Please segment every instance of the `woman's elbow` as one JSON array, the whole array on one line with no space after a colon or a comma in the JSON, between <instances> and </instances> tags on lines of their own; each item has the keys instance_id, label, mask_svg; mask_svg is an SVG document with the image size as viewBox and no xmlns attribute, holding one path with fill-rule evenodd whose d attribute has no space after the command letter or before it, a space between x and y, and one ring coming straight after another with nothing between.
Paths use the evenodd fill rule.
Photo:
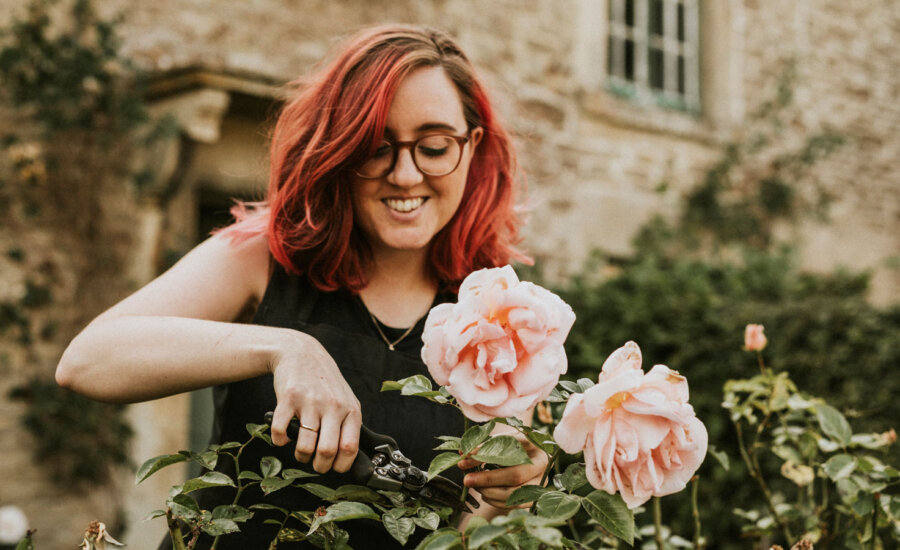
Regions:
<instances>
[{"instance_id":1,"label":"woman's elbow","mask_svg":"<svg viewBox=\"0 0 900 550\"><path fill-rule=\"evenodd\" d=\"M77 392L78 390L79 372L84 370L79 364L77 357L77 352L73 351L71 343L64 352L57 366L55 374L55 381L60 387Z\"/></svg>"}]
</instances>

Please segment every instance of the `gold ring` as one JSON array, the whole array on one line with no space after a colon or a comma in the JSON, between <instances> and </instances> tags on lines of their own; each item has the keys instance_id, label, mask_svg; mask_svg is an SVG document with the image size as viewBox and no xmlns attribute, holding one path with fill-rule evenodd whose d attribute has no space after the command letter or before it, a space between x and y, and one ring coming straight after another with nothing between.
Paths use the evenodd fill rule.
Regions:
<instances>
[{"instance_id":1,"label":"gold ring","mask_svg":"<svg viewBox=\"0 0 900 550\"><path fill-rule=\"evenodd\" d=\"M318 432L318 429L316 428L311 427L304 424L300 423L300 427L316 433Z\"/></svg>"}]
</instances>

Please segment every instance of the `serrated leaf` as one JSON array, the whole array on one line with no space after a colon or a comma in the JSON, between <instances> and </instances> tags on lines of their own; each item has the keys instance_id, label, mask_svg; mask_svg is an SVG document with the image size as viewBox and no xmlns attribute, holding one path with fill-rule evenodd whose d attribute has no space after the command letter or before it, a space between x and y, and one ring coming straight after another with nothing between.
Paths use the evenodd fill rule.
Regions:
<instances>
[{"instance_id":1,"label":"serrated leaf","mask_svg":"<svg viewBox=\"0 0 900 550\"><path fill-rule=\"evenodd\" d=\"M219 472L208 472L197 478L190 479L182 485L182 493L189 493L201 489L210 487L235 486L234 481L226 474Z\"/></svg>"},{"instance_id":2,"label":"serrated leaf","mask_svg":"<svg viewBox=\"0 0 900 550\"><path fill-rule=\"evenodd\" d=\"M462 457L458 452L447 452L438 454L431 462L427 474L429 479L433 479L437 475L445 470L458 464Z\"/></svg>"},{"instance_id":3,"label":"serrated leaf","mask_svg":"<svg viewBox=\"0 0 900 550\"><path fill-rule=\"evenodd\" d=\"M842 447L846 447L851 441L852 433L851 427L844 416L836 409L826 404L819 404L816 408L816 412L820 427L824 433L840 444Z\"/></svg>"},{"instance_id":4,"label":"serrated leaf","mask_svg":"<svg viewBox=\"0 0 900 550\"><path fill-rule=\"evenodd\" d=\"M275 457L271 456L265 456L260 461L260 472L264 478L269 478L277 475L281 471L282 465L281 461Z\"/></svg>"},{"instance_id":5,"label":"serrated leaf","mask_svg":"<svg viewBox=\"0 0 900 550\"><path fill-rule=\"evenodd\" d=\"M558 529L551 527L532 527L526 526L526 532L551 547L558 547L562 545L562 534Z\"/></svg>"},{"instance_id":6,"label":"serrated leaf","mask_svg":"<svg viewBox=\"0 0 900 550\"><path fill-rule=\"evenodd\" d=\"M245 480L247 479L255 481L261 481L263 478L258 474L254 472L249 470L244 470L246 471L241 471L237 478L240 480Z\"/></svg>"},{"instance_id":7,"label":"serrated leaf","mask_svg":"<svg viewBox=\"0 0 900 550\"><path fill-rule=\"evenodd\" d=\"M571 493L588 483L584 463L576 462L568 466L565 471L554 479L554 483L558 479L561 485L561 489Z\"/></svg>"},{"instance_id":8,"label":"serrated leaf","mask_svg":"<svg viewBox=\"0 0 900 550\"><path fill-rule=\"evenodd\" d=\"M365 486L352 485L344 485L337 488L332 495L329 500L349 500L361 502L370 502L372 503L384 501L384 497L375 491Z\"/></svg>"},{"instance_id":9,"label":"serrated leaf","mask_svg":"<svg viewBox=\"0 0 900 550\"><path fill-rule=\"evenodd\" d=\"M460 443L459 439L455 439L457 440L444 441L438 446L433 448L433 450L458 451L460 450Z\"/></svg>"},{"instance_id":10,"label":"serrated leaf","mask_svg":"<svg viewBox=\"0 0 900 550\"><path fill-rule=\"evenodd\" d=\"M600 490L596 490L584 497L581 503L586 512L605 529L616 537L633 546L635 529L633 513L627 506L619 495L612 495Z\"/></svg>"},{"instance_id":11,"label":"serrated leaf","mask_svg":"<svg viewBox=\"0 0 900 550\"><path fill-rule=\"evenodd\" d=\"M268 495L269 494L289 486L293 483L293 480L274 477L269 477L262 480L260 487L264 494Z\"/></svg>"},{"instance_id":12,"label":"serrated leaf","mask_svg":"<svg viewBox=\"0 0 900 550\"><path fill-rule=\"evenodd\" d=\"M190 460L208 470L214 470L216 466L219 454L213 450L209 450L201 453L190 453Z\"/></svg>"},{"instance_id":13,"label":"serrated leaf","mask_svg":"<svg viewBox=\"0 0 900 550\"><path fill-rule=\"evenodd\" d=\"M401 384L401 394L406 395L412 395L423 392L430 392L434 390L430 379L423 375L414 375L397 381Z\"/></svg>"},{"instance_id":14,"label":"serrated leaf","mask_svg":"<svg viewBox=\"0 0 900 550\"><path fill-rule=\"evenodd\" d=\"M192 519L200 517L200 508L196 500L191 496L184 494L178 494L167 501L166 505L170 509L173 516L177 518Z\"/></svg>"},{"instance_id":15,"label":"serrated leaf","mask_svg":"<svg viewBox=\"0 0 900 550\"><path fill-rule=\"evenodd\" d=\"M160 469L170 465L188 460L188 456L180 454L168 454L151 458L144 462L135 474L136 483L140 483L148 477Z\"/></svg>"},{"instance_id":16,"label":"serrated leaf","mask_svg":"<svg viewBox=\"0 0 900 550\"><path fill-rule=\"evenodd\" d=\"M495 425L496 424L492 421L485 424L473 426L464 433L460 441L460 450L466 455L471 453L489 437Z\"/></svg>"},{"instance_id":17,"label":"serrated leaf","mask_svg":"<svg viewBox=\"0 0 900 550\"><path fill-rule=\"evenodd\" d=\"M471 550L476 550L498 538L506 534L507 530L504 526L487 524L476 528L467 538L468 548Z\"/></svg>"},{"instance_id":18,"label":"serrated leaf","mask_svg":"<svg viewBox=\"0 0 900 550\"><path fill-rule=\"evenodd\" d=\"M300 478L317 477L317 474L298 469L284 469L281 473L281 477L285 479L291 479L291 480Z\"/></svg>"},{"instance_id":19,"label":"serrated leaf","mask_svg":"<svg viewBox=\"0 0 900 550\"><path fill-rule=\"evenodd\" d=\"M326 513L323 518L323 522L331 521L336 522L357 519L379 519L379 517L372 508L363 503L356 502L342 501L331 505L326 508Z\"/></svg>"},{"instance_id":20,"label":"serrated leaf","mask_svg":"<svg viewBox=\"0 0 900 550\"><path fill-rule=\"evenodd\" d=\"M445 528L436 531L425 538L416 548L416 550L450 550L461 546L462 542L461 537L462 534L457 530L453 528Z\"/></svg>"},{"instance_id":21,"label":"serrated leaf","mask_svg":"<svg viewBox=\"0 0 900 550\"><path fill-rule=\"evenodd\" d=\"M201 530L208 535L213 536L223 535L240 531L239 527L235 521L228 519L212 519L209 523L204 525Z\"/></svg>"},{"instance_id":22,"label":"serrated leaf","mask_svg":"<svg viewBox=\"0 0 900 550\"><path fill-rule=\"evenodd\" d=\"M541 495L551 490L538 485L524 485L514 490L507 499L507 506L511 507L535 501L540 498Z\"/></svg>"},{"instance_id":23,"label":"serrated leaf","mask_svg":"<svg viewBox=\"0 0 900 550\"><path fill-rule=\"evenodd\" d=\"M422 507L417 510L417 516L413 518L414 523L420 527L430 530L436 530L440 524L440 516L432 510Z\"/></svg>"},{"instance_id":24,"label":"serrated leaf","mask_svg":"<svg viewBox=\"0 0 900 550\"><path fill-rule=\"evenodd\" d=\"M502 435L491 438L484 443L473 456L473 458L482 462L504 466L513 466L521 464L531 463L531 461L519 442L515 437L508 435Z\"/></svg>"},{"instance_id":25,"label":"serrated leaf","mask_svg":"<svg viewBox=\"0 0 900 550\"><path fill-rule=\"evenodd\" d=\"M334 489L324 486L320 484L312 483L306 483L300 485L300 487L313 494L323 499L327 500L331 499L334 493Z\"/></svg>"},{"instance_id":26,"label":"serrated leaf","mask_svg":"<svg viewBox=\"0 0 900 550\"><path fill-rule=\"evenodd\" d=\"M233 441L227 442L220 444L215 444L208 446L209 450L219 452L232 449L233 448L239 448L242 444L238 442Z\"/></svg>"},{"instance_id":27,"label":"serrated leaf","mask_svg":"<svg viewBox=\"0 0 900 550\"><path fill-rule=\"evenodd\" d=\"M287 509L277 506L269 504L263 503L257 503L259 504L254 504L249 507L250 510L257 510L278 511L284 514L284 515L288 515L289 511ZM282 522L278 522L279 524Z\"/></svg>"},{"instance_id":28,"label":"serrated leaf","mask_svg":"<svg viewBox=\"0 0 900 550\"><path fill-rule=\"evenodd\" d=\"M216 507L212 512L212 519L229 519L238 522L244 522L252 518L253 512L241 506L231 504L233 505L221 505Z\"/></svg>"},{"instance_id":29,"label":"serrated leaf","mask_svg":"<svg viewBox=\"0 0 900 550\"><path fill-rule=\"evenodd\" d=\"M568 519L576 514L580 508L581 497L557 491L553 491L543 494L538 500L536 506L537 513L542 517L559 521L563 521Z\"/></svg>"},{"instance_id":30,"label":"serrated leaf","mask_svg":"<svg viewBox=\"0 0 900 550\"><path fill-rule=\"evenodd\" d=\"M845 454L838 454L830 458L823 466L826 475L833 481L837 481L841 479L846 478L854 471L857 465L857 461L853 456Z\"/></svg>"},{"instance_id":31,"label":"serrated leaf","mask_svg":"<svg viewBox=\"0 0 900 550\"><path fill-rule=\"evenodd\" d=\"M415 525L412 518L408 517L395 517L389 513L382 516L382 522L384 527L390 535L402 545L405 545L409 537L415 531Z\"/></svg>"}]
</instances>

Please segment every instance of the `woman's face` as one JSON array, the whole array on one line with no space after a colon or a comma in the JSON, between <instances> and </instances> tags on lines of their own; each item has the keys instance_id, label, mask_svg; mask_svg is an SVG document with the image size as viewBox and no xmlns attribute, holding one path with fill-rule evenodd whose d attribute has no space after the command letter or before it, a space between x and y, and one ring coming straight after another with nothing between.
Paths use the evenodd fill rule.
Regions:
<instances>
[{"instance_id":1,"label":"woman's face","mask_svg":"<svg viewBox=\"0 0 900 550\"><path fill-rule=\"evenodd\" d=\"M471 131L470 140L463 146L461 159L454 172L441 176L424 175L413 162L411 147L400 147L393 170L382 177L369 180L354 175L352 198L356 225L363 231L375 255L385 251L424 250L439 231L448 223L460 204L465 188L469 166L474 151L482 135L482 128ZM454 136L465 136L467 129L460 97L456 87L440 67L423 67L412 72L400 82L390 107L386 124L385 138L390 142L413 141L423 136L438 134Z\"/></svg>"}]
</instances>

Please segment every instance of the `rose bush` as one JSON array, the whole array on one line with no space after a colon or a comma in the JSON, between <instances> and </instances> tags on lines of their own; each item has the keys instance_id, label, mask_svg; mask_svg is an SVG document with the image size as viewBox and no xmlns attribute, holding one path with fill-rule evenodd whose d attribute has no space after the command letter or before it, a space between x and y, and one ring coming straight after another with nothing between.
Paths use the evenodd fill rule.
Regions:
<instances>
[{"instance_id":1,"label":"rose bush","mask_svg":"<svg viewBox=\"0 0 900 550\"><path fill-rule=\"evenodd\" d=\"M554 432L554 438L561 449L569 453L584 452L587 479L594 487L612 494L619 492L629 508L636 508L654 496L668 495L682 490L703 461L707 450L707 431L688 402L688 384L683 376L663 365L656 365L646 375L641 368L641 353L637 343L629 342L612 354L604 363L596 385L587 389L583 394L573 394L567 404L561 420Z\"/></svg>"},{"instance_id":2,"label":"rose bush","mask_svg":"<svg viewBox=\"0 0 900 550\"><path fill-rule=\"evenodd\" d=\"M529 282L520 282L510 265L499 268L483 269L472 273L461 284L458 303L437 305L428 315L423 335L422 358L434 380L448 390L468 418L480 422L494 418L520 415L547 397L568 367L563 344L576 318L571 307L550 291Z\"/></svg>"}]
</instances>

